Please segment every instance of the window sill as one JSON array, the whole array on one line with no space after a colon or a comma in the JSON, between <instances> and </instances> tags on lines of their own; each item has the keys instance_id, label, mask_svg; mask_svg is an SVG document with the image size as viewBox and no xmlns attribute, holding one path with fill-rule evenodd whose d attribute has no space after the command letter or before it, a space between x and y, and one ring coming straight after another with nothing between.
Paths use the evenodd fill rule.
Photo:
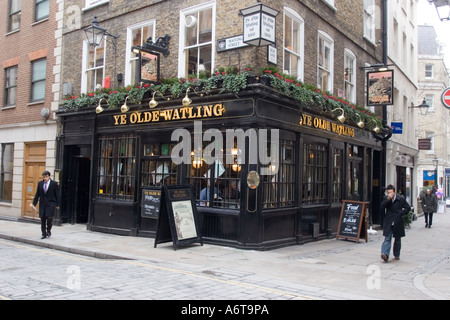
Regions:
<instances>
[{"instance_id":1,"label":"window sill","mask_svg":"<svg viewBox=\"0 0 450 320\"><path fill-rule=\"evenodd\" d=\"M16 107L16 105L12 105L10 106L5 106L1 107L1 110L15 109Z\"/></svg>"},{"instance_id":2,"label":"window sill","mask_svg":"<svg viewBox=\"0 0 450 320\"><path fill-rule=\"evenodd\" d=\"M49 19L50 18L46 17L41 19L37 21L36 21L30 25L32 26L32 27L36 25L40 24L49 20Z\"/></svg>"},{"instance_id":3,"label":"window sill","mask_svg":"<svg viewBox=\"0 0 450 320\"><path fill-rule=\"evenodd\" d=\"M20 30L20 28L9 32L4 35L7 36L8 36L19 32Z\"/></svg>"},{"instance_id":4,"label":"window sill","mask_svg":"<svg viewBox=\"0 0 450 320\"><path fill-rule=\"evenodd\" d=\"M46 102L43 100L39 100L41 101L36 101L28 103L27 106L33 106L41 104L43 104Z\"/></svg>"}]
</instances>

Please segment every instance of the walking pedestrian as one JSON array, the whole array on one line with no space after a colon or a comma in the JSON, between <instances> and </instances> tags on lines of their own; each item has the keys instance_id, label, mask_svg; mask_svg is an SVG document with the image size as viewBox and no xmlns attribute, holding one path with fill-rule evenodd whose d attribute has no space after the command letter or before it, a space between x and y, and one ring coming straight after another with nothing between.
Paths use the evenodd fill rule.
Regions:
<instances>
[{"instance_id":1,"label":"walking pedestrian","mask_svg":"<svg viewBox=\"0 0 450 320\"><path fill-rule=\"evenodd\" d=\"M395 187L389 184L386 188L386 195L381 203L381 207L385 212L383 227L383 235L385 238L381 248L381 257L386 263L389 259L391 247L392 237L395 239L393 249L393 253L396 261L400 259L401 243L401 238L405 236L404 216L410 212L411 208L404 197L395 192Z\"/></svg>"},{"instance_id":2,"label":"walking pedestrian","mask_svg":"<svg viewBox=\"0 0 450 320\"><path fill-rule=\"evenodd\" d=\"M433 217L433 213L437 211L438 205L438 203L436 195L432 193L432 191L429 187L426 191L425 195L421 196L420 201L421 199L421 204L425 217L425 227L431 228Z\"/></svg>"},{"instance_id":3,"label":"walking pedestrian","mask_svg":"<svg viewBox=\"0 0 450 320\"><path fill-rule=\"evenodd\" d=\"M53 220L55 209L59 209L60 203L59 188L57 183L50 178L51 175L49 171L42 172L43 180L39 182L37 188L35 196L32 204L31 205L34 210L37 210L36 205L39 201L39 215L41 222L42 239L48 238L51 236L51 232Z\"/></svg>"}]
</instances>

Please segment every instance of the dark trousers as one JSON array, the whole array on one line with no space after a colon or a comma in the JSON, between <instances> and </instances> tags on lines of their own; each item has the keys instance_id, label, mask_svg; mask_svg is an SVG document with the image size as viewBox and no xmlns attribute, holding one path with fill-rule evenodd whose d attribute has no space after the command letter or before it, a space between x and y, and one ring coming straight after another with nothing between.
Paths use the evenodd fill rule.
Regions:
<instances>
[{"instance_id":1,"label":"dark trousers","mask_svg":"<svg viewBox=\"0 0 450 320\"><path fill-rule=\"evenodd\" d=\"M424 213L425 217L425 223L430 226L432 225L433 216L433 212L429 213L424 212L426 213Z\"/></svg>"},{"instance_id":2,"label":"dark trousers","mask_svg":"<svg viewBox=\"0 0 450 320\"><path fill-rule=\"evenodd\" d=\"M53 219L53 217L42 217L41 220L41 226L42 236L47 236L51 231Z\"/></svg>"}]
</instances>

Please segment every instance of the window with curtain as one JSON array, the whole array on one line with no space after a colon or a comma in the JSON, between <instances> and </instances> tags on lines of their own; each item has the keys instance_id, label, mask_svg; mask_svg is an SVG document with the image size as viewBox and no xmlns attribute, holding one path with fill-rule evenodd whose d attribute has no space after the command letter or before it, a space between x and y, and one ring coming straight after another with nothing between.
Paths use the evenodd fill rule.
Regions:
<instances>
[{"instance_id":1,"label":"window with curtain","mask_svg":"<svg viewBox=\"0 0 450 320\"><path fill-rule=\"evenodd\" d=\"M98 167L97 180L98 188L97 197L100 198L128 200L133 200L135 192L136 148L137 139L133 134L126 135L110 136L103 136L99 138L98 159Z\"/></svg>"},{"instance_id":2,"label":"window with curtain","mask_svg":"<svg viewBox=\"0 0 450 320\"><path fill-rule=\"evenodd\" d=\"M42 101L45 99L46 68L47 66L46 59L41 59L32 62L31 87L31 102Z\"/></svg>"},{"instance_id":3,"label":"window with curtain","mask_svg":"<svg viewBox=\"0 0 450 320\"><path fill-rule=\"evenodd\" d=\"M49 0L36 0L35 5L35 21L39 21L49 17Z\"/></svg>"},{"instance_id":4,"label":"window with curtain","mask_svg":"<svg viewBox=\"0 0 450 320\"><path fill-rule=\"evenodd\" d=\"M299 15L289 9L285 9L284 20L284 67L283 69L285 73L295 77L300 80L303 80L303 58L302 54L303 32L303 21Z\"/></svg>"},{"instance_id":5,"label":"window with curtain","mask_svg":"<svg viewBox=\"0 0 450 320\"><path fill-rule=\"evenodd\" d=\"M11 107L16 105L17 89L17 80L18 68L17 66L13 66L5 69L5 85L4 106L7 107Z\"/></svg>"},{"instance_id":6,"label":"window with curtain","mask_svg":"<svg viewBox=\"0 0 450 320\"><path fill-rule=\"evenodd\" d=\"M181 20L182 24L182 32L181 37L182 41L181 46L182 53L180 57L180 66L179 75L180 77L197 76L201 73L211 74L213 70L213 42L214 38L213 31L215 17L213 15L214 11L214 5L209 5L200 9L192 11L183 11Z\"/></svg>"},{"instance_id":7,"label":"window with curtain","mask_svg":"<svg viewBox=\"0 0 450 320\"><path fill-rule=\"evenodd\" d=\"M1 144L1 161L0 166L1 164L0 173L0 201L5 202L12 202L13 174L14 150L14 144Z\"/></svg>"},{"instance_id":8,"label":"window with curtain","mask_svg":"<svg viewBox=\"0 0 450 320\"><path fill-rule=\"evenodd\" d=\"M8 32L10 32L21 29L20 28L21 14L21 7L22 1L20 0L9 0L9 5L8 26Z\"/></svg>"}]
</instances>

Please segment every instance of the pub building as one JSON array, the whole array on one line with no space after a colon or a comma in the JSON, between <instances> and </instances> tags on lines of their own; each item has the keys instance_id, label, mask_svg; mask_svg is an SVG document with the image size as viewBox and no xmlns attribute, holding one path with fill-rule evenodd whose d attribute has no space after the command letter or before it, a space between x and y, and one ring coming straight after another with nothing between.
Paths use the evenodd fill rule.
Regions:
<instances>
[{"instance_id":1,"label":"pub building","mask_svg":"<svg viewBox=\"0 0 450 320\"><path fill-rule=\"evenodd\" d=\"M146 86L148 90L142 99L126 99L114 108L108 107L105 98L79 108L68 108L62 105L57 114L61 128L57 140L57 169L61 169L62 204L58 219L62 222L86 223L88 230L129 236L156 237L158 218L143 215L143 190L171 185L191 185L194 191L199 229L204 242L246 249L265 250L335 237L338 227L342 200L366 201L371 221L376 223L381 175L382 141L373 131L378 131L378 122L370 118L352 115L332 98L327 96L328 102L320 103L326 93L314 92L315 98L302 102L273 85L284 76L254 72L257 76L247 75L248 83L234 92L223 90L220 83L213 89L192 86L177 96L157 89L159 84ZM159 56L156 42L149 52L163 61L170 58ZM250 64L262 65L269 62L249 59ZM238 49L243 52L256 52L251 47ZM140 46L141 62L147 52ZM185 160L180 163L174 160L173 154ZM209 154L215 157L213 162L205 159ZM185 133L182 138L177 133Z\"/></svg>"}]
</instances>

